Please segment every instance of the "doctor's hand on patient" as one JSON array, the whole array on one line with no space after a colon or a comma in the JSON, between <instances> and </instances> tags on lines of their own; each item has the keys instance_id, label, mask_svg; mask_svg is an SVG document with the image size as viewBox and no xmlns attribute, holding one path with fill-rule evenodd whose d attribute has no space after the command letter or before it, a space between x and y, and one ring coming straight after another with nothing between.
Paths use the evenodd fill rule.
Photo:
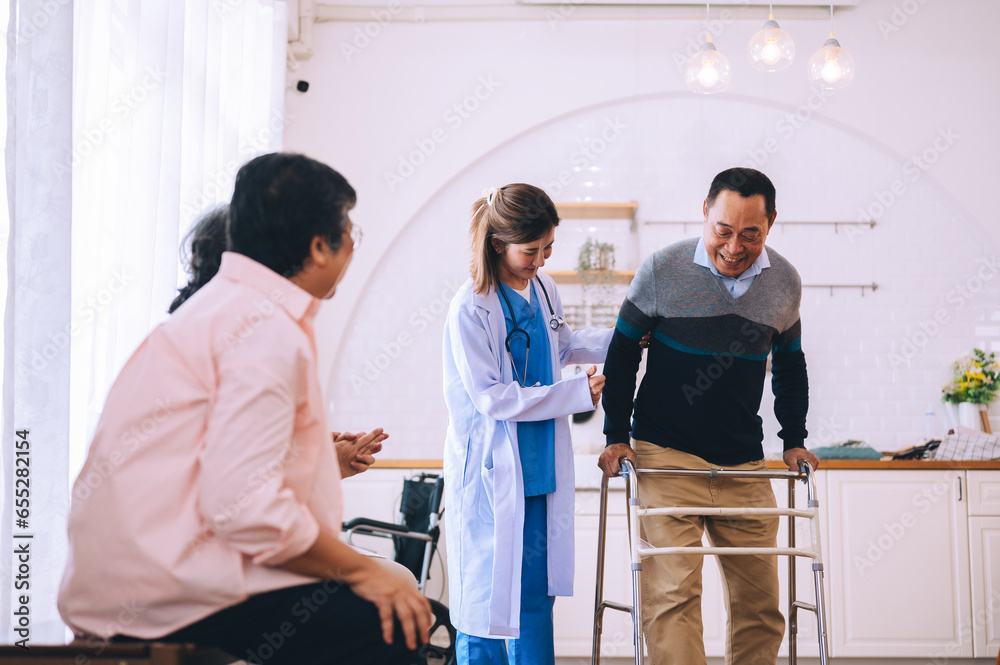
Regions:
<instances>
[{"instance_id":1,"label":"doctor's hand on patient","mask_svg":"<svg viewBox=\"0 0 1000 665\"><path fill-rule=\"evenodd\" d=\"M586 371L588 378L593 405L596 407L600 401L605 381L605 375L596 375L596 364Z\"/></svg>"},{"instance_id":2,"label":"doctor's hand on patient","mask_svg":"<svg viewBox=\"0 0 1000 665\"><path fill-rule=\"evenodd\" d=\"M381 428L377 428L368 433L362 432L354 434L347 432L333 432L332 435L338 458L342 478L346 478L366 471L375 461L374 455L382 450L382 442L390 436Z\"/></svg>"}]
</instances>

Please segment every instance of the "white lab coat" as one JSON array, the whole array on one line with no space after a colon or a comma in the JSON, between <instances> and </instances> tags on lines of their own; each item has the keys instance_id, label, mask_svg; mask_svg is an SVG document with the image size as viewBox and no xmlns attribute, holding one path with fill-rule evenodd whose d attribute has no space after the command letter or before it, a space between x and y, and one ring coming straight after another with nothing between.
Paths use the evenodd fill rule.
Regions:
<instances>
[{"instance_id":1,"label":"white lab coat","mask_svg":"<svg viewBox=\"0 0 1000 665\"><path fill-rule=\"evenodd\" d=\"M554 419L556 491L547 495L548 571L548 595L572 595L574 555L573 525L575 494L573 454L567 415L594 409L585 372L547 386L521 387L514 379L505 346L506 328L500 301L495 289L486 295L475 294L469 279L452 299L444 332L444 393L450 415L444 457L446 522L451 621L458 630L473 636L502 638L519 636L520 590L524 510L523 480L518 449L516 422ZM560 378L562 366L572 363L604 363L613 329L590 329L574 332L566 325L558 332L548 329L553 378ZM539 273L558 316L564 313L554 281L547 275ZM548 306L541 295L542 314L549 319Z\"/></svg>"}]
</instances>

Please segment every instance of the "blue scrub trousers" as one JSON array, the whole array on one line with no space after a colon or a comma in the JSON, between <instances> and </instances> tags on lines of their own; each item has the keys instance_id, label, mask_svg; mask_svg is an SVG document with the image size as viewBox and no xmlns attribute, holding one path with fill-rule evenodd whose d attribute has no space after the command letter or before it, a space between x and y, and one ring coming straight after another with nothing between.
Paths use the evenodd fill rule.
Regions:
<instances>
[{"instance_id":1,"label":"blue scrub trousers","mask_svg":"<svg viewBox=\"0 0 1000 665\"><path fill-rule=\"evenodd\" d=\"M456 642L457 665L554 665L553 603L555 598L548 595L547 568L546 495L525 497L524 545L522 555L520 637L515 639L473 637L459 631Z\"/></svg>"}]
</instances>

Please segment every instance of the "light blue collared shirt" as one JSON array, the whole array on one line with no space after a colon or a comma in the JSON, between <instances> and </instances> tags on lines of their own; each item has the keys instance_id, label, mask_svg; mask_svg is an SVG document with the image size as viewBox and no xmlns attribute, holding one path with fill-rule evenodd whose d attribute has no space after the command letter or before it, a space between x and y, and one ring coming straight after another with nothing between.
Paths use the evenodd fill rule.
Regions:
<instances>
[{"instance_id":1,"label":"light blue collared shirt","mask_svg":"<svg viewBox=\"0 0 1000 665\"><path fill-rule=\"evenodd\" d=\"M734 298L740 298L751 286L755 277L764 269L770 267L766 246L753 264L737 277L728 277L721 274L711 261L706 249L703 238L699 238L693 260L695 264L709 268L713 274L721 278L724 284Z\"/></svg>"}]
</instances>

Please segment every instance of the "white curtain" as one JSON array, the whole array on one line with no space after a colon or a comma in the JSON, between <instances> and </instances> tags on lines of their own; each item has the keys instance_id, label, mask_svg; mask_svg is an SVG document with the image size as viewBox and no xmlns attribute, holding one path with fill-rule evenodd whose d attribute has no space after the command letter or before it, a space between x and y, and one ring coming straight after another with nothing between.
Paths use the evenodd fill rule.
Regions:
<instances>
[{"instance_id":1,"label":"white curtain","mask_svg":"<svg viewBox=\"0 0 1000 665\"><path fill-rule=\"evenodd\" d=\"M5 644L29 638L28 644L60 640L64 631L54 607L59 578L50 571L61 570L65 549L64 505L67 497L69 390L71 176L68 170L56 166L68 164L72 139L72 6L41 0L12 0L7 35L6 107L7 117L5 169L8 206L7 287L4 316L4 362L2 422L3 472L0 521L0 638ZM23 554L12 555L16 546ZM15 452L28 453L15 459ZM18 602L24 595L30 603Z\"/></svg>"},{"instance_id":2,"label":"white curtain","mask_svg":"<svg viewBox=\"0 0 1000 665\"><path fill-rule=\"evenodd\" d=\"M54 459L32 467L32 485L52 493L46 509L36 508L36 523L52 532L44 538L53 556L32 570L40 592L32 597L32 643L61 642L64 632L55 610L55 598L65 554L65 520L69 505L69 486L81 466L110 385L127 358L149 330L162 320L179 284L186 282L178 261L178 246L189 226L206 210L228 200L238 166L257 154L281 149L287 28L286 4L278 0L187 0L175 2L140 0L77 0L67 15L65 44L72 43L58 69L66 75L64 98L57 108L66 132L61 159L31 153L29 162L12 163L8 147L8 173L34 175L26 164L57 173L66 186L61 198L46 196L45 205L63 204L64 219L50 214L35 217L34 231L45 236L44 268L12 241L21 232L20 217L12 216L7 313L4 329L9 341L15 329L10 313L29 308L27 328L17 322L17 334L45 322L48 327L31 336L20 363L30 367L34 352L42 353L48 367L59 365L60 372L45 370L59 403L20 398L39 385L16 383L14 368L4 367L4 451L15 428L43 422L62 428L45 435L44 444ZM12 542L10 492L5 490L0 568L8 570ZM14 284L19 260L62 288L46 283ZM0 601L0 625L7 625L14 597L6 576ZM46 64L32 59L13 85L27 85ZM58 356L45 359L49 327L57 333ZM70 0L13 1L19 5L68 5ZM11 454L4 452L4 478L10 480ZM72 177L72 234L70 230L69 173ZM21 150L34 153L34 147L22 141ZM32 306L31 293L46 306ZM72 108L72 138L68 138ZM72 71L72 99L68 77Z\"/></svg>"}]
</instances>

